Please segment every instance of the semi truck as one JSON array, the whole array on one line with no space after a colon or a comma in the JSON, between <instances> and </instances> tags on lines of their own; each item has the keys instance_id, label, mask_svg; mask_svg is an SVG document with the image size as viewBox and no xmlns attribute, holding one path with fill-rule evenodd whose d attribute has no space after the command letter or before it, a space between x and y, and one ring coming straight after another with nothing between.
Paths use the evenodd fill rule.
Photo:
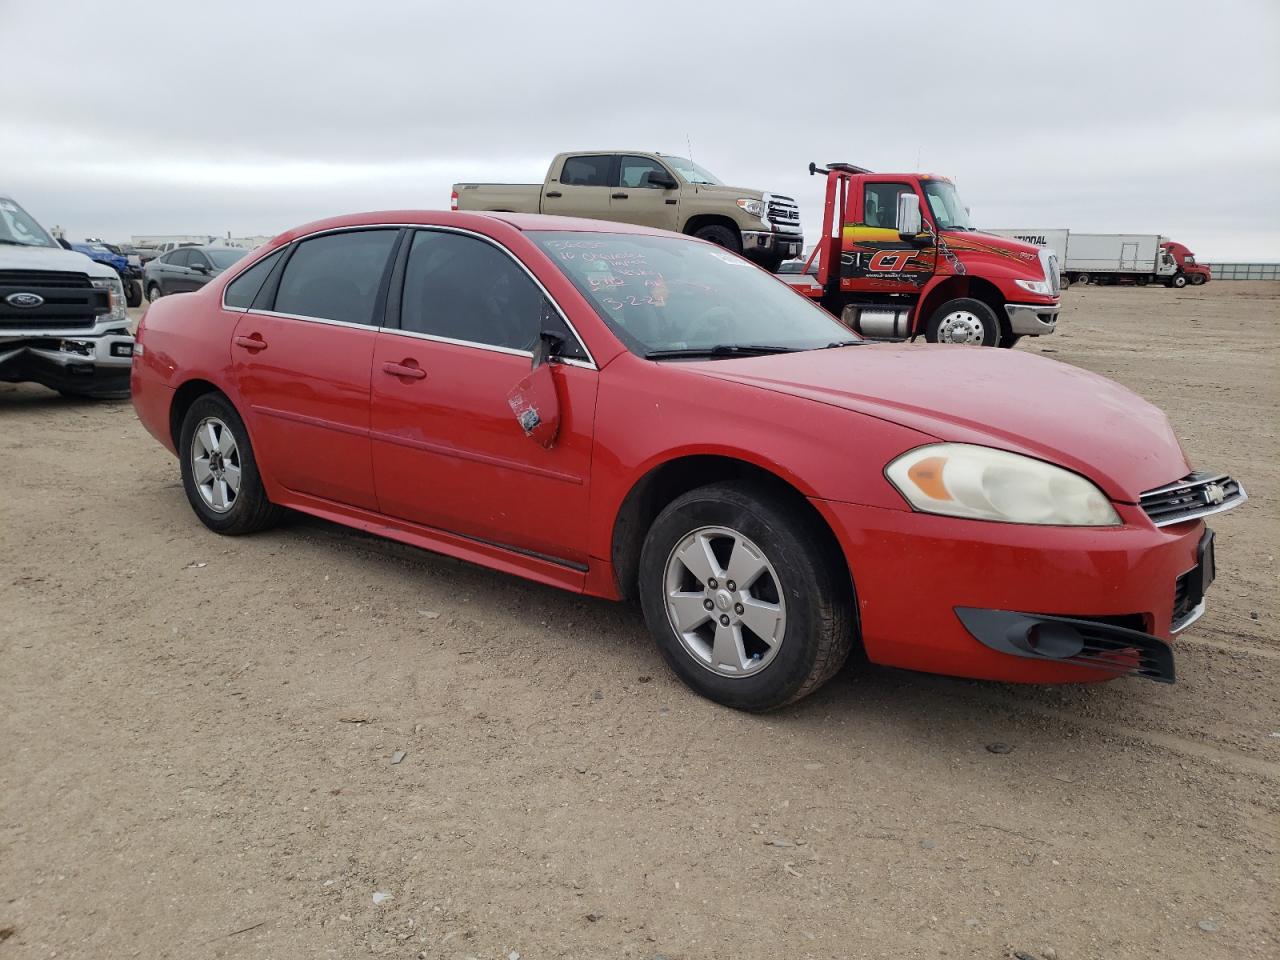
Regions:
<instances>
[{"instance_id":1,"label":"semi truck","mask_svg":"<svg viewBox=\"0 0 1280 960\"><path fill-rule=\"evenodd\" d=\"M804 242L798 206L792 198L756 189L730 186L689 159L660 153L639 151L581 151L560 153L553 159L542 184L456 183L452 188L450 205L452 210L537 213L634 223L690 234L742 254L772 272L785 260L799 256Z\"/></svg>"},{"instance_id":2,"label":"semi truck","mask_svg":"<svg viewBox=\"0 0 1280 960\"><path fill-rule=\"evenodd\" d=\"M1212 277L1209 268L1196 262L1194 254L1185 245L1159 235L1141 234L1090 234L1071 232L1065 229L1025 228L1002 228L989 231L994 234L1021 240L1043 248L1054 249L1062 259L1062 269L1068 282L1084 284L1132 283L1141 286L1154 282L1177 288L1205 283Z\"/></svg>"},{"instance_id":3,"label":"semi truck","mask_svg":"<svg viewBox=\"0 0 1280 960\"><path fill-rule=\"evenodd\" d=\"M823 167L810 163L810 174L827 177L822 235L799 273L780 274L780 278L822 305L860 335L873 339L903 339L924 335L929 342L1012 347L1023 337L1053 334L1061 305L1058 255L1027 242L976 231L951 179L925 173L876 173L848 163L831 163Z\"/></svg>"}]
</instances>

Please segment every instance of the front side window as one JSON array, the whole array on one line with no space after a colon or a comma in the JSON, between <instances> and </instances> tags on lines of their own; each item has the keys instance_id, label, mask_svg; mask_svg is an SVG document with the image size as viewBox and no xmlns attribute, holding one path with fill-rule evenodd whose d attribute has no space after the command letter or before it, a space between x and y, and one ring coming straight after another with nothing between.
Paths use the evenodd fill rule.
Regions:
<instances>
[{"instance_id":1,"label":"front side window","mask_svg":"<svg viewBox=\"0 0 1280 960\"><path fill-rule=\"evenodd\" d=\"M692 239L634 234L535 231L528 234L586 297L602 319L635 354L646 355L673 353L731 355L737 352L781 352L812 349L852 340L848 330L826 312L782 282L731 252Z\"/></svg>"},{"instance_id":2,"label":"front side window","mask_svg":"<svg viewBox=\"0 0 1280 960\"><path fill-rule=\"evenodd\" d=\"M669 176L665 168L660 164L650 158L635 156L623 156L620 163L619 178L619 185L623 187L638 188L657 188L656 184L650 183L650 175Z\"/></svg>"},{"instance_id":3,"label":"front side window","mask_svg":"<svg viewBox=\"0 0 1280 960\"><path fill-rule=\"evenodd\" d=\"M195 268L200 267L209 268L209 261L203 254L195 250L190 250L188 256L188 266Z\"/></svg>"},{"instance_id":4,"label":"front side window","mask_svg":"<svg viewBox=\"0 0 1280 960\"><path fill-rule=\"evenodd\" d=\"M233 248L206 249L205 255L213 263L214 267L220 270L225 269L242 259L246 254L245 250Z\"/></svg>"},{"instance_id":5,"label":"front side window","mask_svg":"<svg viewBox=\"0 0 1280 960\"><path fill-rule=\"evenodd\" d=\"M224 302L228 307L247 308L251 305L255 297L282 254L282 250L277 250L243 272L228 284L224 293Z\"/></svg>"},{"instance_id":6,"label":"front side window","mask_svg":"<svg viewBox=\"0 0 1280 960\"><path fill-rule=\"evenodd\" d=\"M187 267L190 263L189 249L183 248L173 251L164 258L165 262L174 267Z\"/></svg>"},{"instance_id":7,"label":"front side window","mask_svg":"<svg viewBox=\"0 0 1280 960\"><path fill-rule=\"evenodd\" d=\"M934 218L940 229L965 230L974 230L967 211L953 183L943 180L924 180L923 185L924 191Z\"/></svg>"},{"instance_id":8,"label":"front side window","mask_svg":"<svg viewBox=\"0 0 1280 960\"><path fill-rule=\"evenodd\" d=\"M350 231L325 235L300 242L284 270L275 299L274 310L280 313L366 325L375 324L374 308L385 267L397 235L396 229Z\"/></svg>"},{"instance_id":9,"label":"front side window","mask_svg":"<svg viewBox=\"0 0 1280 960\"><path fill-rule=\"evenodd\" d=\"M579 186L609 186L609 173L612 162L612 155L570 157L566 159L560 180L562 185Z\"/></svg>"},{"instance_id":10,"label":"front side window","mask_svg":"<svg viewBox=\"0 0 1280 960\"><path fill-rule=\"evenodd\" d=\"M914 190L910 185L903 183L867 183L864 190L864 214L863 221L868 227L896 229L898 197L904 194L913 194Z\"/></svg>"},{"instance_id":11,"label":"front side window","mask_svg":"<svg viewBox=\"0 0 1280 960\"><path fill-rule=\"evenodd\" d=\"M446 232L421 231L415 234L406 266L401 308L401 329L442 338L518 350L532 350L541 332L547 330L563 337L562 356L585 359L582 348L535 282L505 253L492 244L469 236Z\"/></svg>"},{"instance_id":12,"label":"front side window","mask_svg":"<svg viewBox=\"0 0 1280 960\"><path fill-rule=\"evenodd\" d=\"M24 246L57 247L57 243L29 214L14 201L6 197L0 197L0 244Z\"/></svg>"}]
</instances>

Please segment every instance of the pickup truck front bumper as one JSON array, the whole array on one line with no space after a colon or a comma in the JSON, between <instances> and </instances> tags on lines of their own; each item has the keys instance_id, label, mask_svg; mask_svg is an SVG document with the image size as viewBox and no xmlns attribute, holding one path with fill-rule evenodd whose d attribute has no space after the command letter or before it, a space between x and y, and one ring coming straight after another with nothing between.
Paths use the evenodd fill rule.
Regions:
<instances>
[{"instance_id":1,"label":"pickup truck front bumper","mask_svg":"<svg viewBox=\"0 0 1280 960\"><path fill-rule=\"evenodd\" d=\"M95 397L119 397L128 395L134 342L133 337L126 334L81 335L53 336L42 334L22 339L0 339L0 382L35 382L58 391Z\"/></svg>"},{"instance_id":2,"label":"pickup truck front bumper","mask_svg":"<svg viewBox=\"0 0 1280 960\"><path fill-rule=\"evenodd\" d=\"M1048 305L1006 304L1005 308L1013 334L1036 336L1051 334L1055 331L1060 306L1056 304Z\"/></svg>"},{"instance_id":3,"label":"pickup truck front bumper","mask_svg":"<svg viewBox=\"0 0 1280 960\"><path fill-rule=\"evenodd\" d=\"M785 258L792 258L800 256L802 252L804 239L803 234L791 234L762 230L760 231L742 231L743 254L749 257L761 254L781 255Z\"/></svg>"}]
</instances>

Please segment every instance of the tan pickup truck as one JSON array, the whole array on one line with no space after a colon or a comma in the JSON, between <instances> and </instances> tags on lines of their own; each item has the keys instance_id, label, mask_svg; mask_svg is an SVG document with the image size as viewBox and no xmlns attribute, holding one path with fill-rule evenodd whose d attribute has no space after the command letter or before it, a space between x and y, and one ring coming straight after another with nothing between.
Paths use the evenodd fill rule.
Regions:
<instances>
[{"instance_id":1,"label":"tan pickup truck","mask_svg":"<svg viewBox=\"0 0 1280 960\"><path fill-rule=\"evenodd\" d=\"M646 225L693 235L741 253L772 272L784 260L800 256L803 244L798 207L792 198L760 191L729 186L688 159L656 153L587 151L561 153L552 160L544 184L455 183L450 204L454 210L521 212L583 217Z\"/></svg>"}]
</instances>

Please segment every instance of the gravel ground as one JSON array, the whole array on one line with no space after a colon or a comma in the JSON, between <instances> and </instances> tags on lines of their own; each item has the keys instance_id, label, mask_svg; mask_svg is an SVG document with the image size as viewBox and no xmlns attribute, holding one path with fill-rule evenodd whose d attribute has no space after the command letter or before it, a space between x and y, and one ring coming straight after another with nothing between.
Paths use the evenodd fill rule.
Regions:
<instances>
[{"instance_id":1,"label":"gravel ground","mask_svg":"<svg viewBox=\"0 0 1280 960\"><path fill-rule=\"evenodd\" d=\"M1277 956L1280 825L1280 603L1276 562L1280 473L1280 287L1222 282L1185 290L1090 288L1068 290L1059 334L1021 346L1111 376L1166 408L1194 462L1242 477L1253 501L1217 521L1219 574L1206 616L1177 643L1180 682L1172 687L1129 680L1085 687L1027 688L878 670L847 671L805 703L766 718L735 714L692 695L665 670L634 609L559 592L300 517L254 538L219 539L197 523L183 497L176 462L141 430L128 404L67 401L36 387L0 385L0 658L0 957L227 957L666 958L1228 958Z\"/></svg>"}]
</instances>

